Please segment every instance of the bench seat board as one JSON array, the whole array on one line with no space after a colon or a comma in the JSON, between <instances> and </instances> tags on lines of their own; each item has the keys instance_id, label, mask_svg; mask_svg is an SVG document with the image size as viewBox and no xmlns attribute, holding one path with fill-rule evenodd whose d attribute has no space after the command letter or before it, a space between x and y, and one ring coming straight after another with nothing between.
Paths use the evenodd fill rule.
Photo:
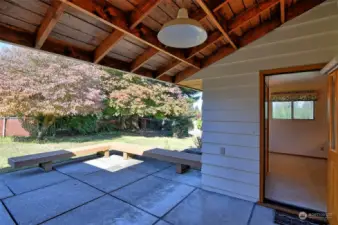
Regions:
<instances>
[{"instance_id":1,"label":"bench seat board","mask_svg":"<svg viewBox=\"0 0 338 225\"><path fill-rule=\"evenodd\" d=\"M186 165L196 169L201 169L201 155L194 154L182 152L149 147L150 146L142 146L134 144L130 144L114 142L110 142L108 143L100 144L81 147L71 149L59 150L48 152L29 155L17 157L9 158L8 161L13 168L17 168L55 161L63 159L67 159L72 157L85 156L99 153L106 152L106 157L109 150L113 150L121 152L132 155L136 155L148 157L160 160L177 164Z\"/></svg>"},{"instance_id":2,"label":"bench seat board","mask_svg":"<svg viewBox=\"0 0 338 225\"><path fill-rule=\"evenodd\" d=\"M108 151L110 147L108 146L110 145L104 144L105 145L99 144L101 145L95 145L76 148L67 150L67 149L63 150L59 150L48 152L29 155L10 158L8 159L8 163L14 168L18 168L22 167L35 165L37 164L66 159L73 157L90 155L93 154L100 152Z\"/></svg>"}]
</instances>

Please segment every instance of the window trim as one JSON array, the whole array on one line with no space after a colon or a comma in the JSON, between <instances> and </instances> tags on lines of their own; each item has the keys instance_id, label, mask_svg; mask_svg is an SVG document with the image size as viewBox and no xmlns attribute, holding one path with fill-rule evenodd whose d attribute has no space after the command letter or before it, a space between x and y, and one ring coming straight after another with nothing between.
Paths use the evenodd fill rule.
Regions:
<instances>
[{"instance_id":1,"label":"window trim","mask_svg":"<svg viewBox=\"0 0 338 225\"><path fill-rule=\"evenodd\" d=\"M317 118L315 117L316 113L316 101L303 101L306 102L313 102L313 110L312 108L313 114L313 119L307 119L295 118L294 115L294 102L298 102L298 100L293 100L291 101L284 101L286 102L290 102L291 104L291 118L274 118L273 115L273 110L274 110L273 106L273 102L279 102L277 101L271 101L271 119L274 120L287 120L304 121L313 121Z\"/></svg>"}]
</instances>

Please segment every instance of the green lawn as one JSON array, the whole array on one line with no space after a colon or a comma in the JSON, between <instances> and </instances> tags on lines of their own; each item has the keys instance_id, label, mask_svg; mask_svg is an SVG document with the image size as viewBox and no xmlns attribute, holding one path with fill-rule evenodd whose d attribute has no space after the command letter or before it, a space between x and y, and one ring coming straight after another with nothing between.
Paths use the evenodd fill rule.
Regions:
<instances>
[{"instance_id":1,"label":"green lawn","mask_svg":"<svg viewBox=\"0 0 338 225\"><path fill-rule=\"evenodd\" d=\"M31 140L27 139L17 140L17 138L7 137L4 138L0 137L0 172L8 171L8 166L7 159L11 157L20 156L31 154L51 151L61 149L70 148L108 142L113 140L119 142L129 143L163 148L173 150L182 150L194 146L193 139L191 138L185 138L181 139L168 137L147 137L130 134L115 133L113 134L102 134L83 136L72 137L56 138L51 138L40 143L36 142L35 140Z\"/></svg>"}]
</instances>

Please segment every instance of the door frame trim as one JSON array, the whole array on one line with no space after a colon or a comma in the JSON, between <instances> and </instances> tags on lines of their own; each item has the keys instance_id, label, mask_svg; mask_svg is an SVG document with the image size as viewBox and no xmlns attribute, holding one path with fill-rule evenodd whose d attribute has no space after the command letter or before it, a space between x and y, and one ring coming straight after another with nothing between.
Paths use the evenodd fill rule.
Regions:
<instances>
[{"instance_id":1,"label":"door frame trim","mask_svg":"<svg viewBox=\"0 0 338 225\"><path fill-rule=\"evenodd\" d=\"M265 141L267 137L265 135L265 94L266 96L265 89L265 77L289 73L306 72L315 71L319 71L323 69L328 63L321 63L319 64L315 64L296 66L284 68L273 69L267 70L263 70L259 71L259 107L260 113L259 111L260 119L259 117L260 132L259 130L260 138L259 143L260 149L259 158L260 162L259 173L260 173L259 178L259 182L260 186L259 191L259 199L258 204L265 204L265 179L266 173L265 168L267 168L265 161L266 154L267 150L265 148Z\"/></svg>"}]
</instances>

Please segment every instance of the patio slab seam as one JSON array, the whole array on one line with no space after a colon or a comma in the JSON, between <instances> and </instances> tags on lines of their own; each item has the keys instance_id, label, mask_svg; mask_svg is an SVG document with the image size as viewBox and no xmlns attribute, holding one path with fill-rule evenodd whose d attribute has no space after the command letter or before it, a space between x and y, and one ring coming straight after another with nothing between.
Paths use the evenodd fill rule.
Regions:
<instances>
[{"instance_id":1,"label":"patio slab seam","mask_svg":"<svg viewBox=\"0 0 338 225\"><path fill-rule=\"evenodd\" d=\"M123 169L127 169L135 171L139 173L141 173L147 175L134 181L112 191L106 192L102 190L101 190L94 186L86 182L85 182L74 176L66 174L63 172L56 170L62 174L66 175L72 178L73 179L77 180L94 188L98 190L107 194L110 194L111 192L119 190L136 182L143 179L155 174L163 170L167 169L173 165L169 165L171 166L166 167L152 173L148 173L140 172L135 169L129 168L125 168ZM104 169L100 169L99 171L92 172L85 175L86 176L90 174L93 174L102 171L108 171ZM114 173L113 171L112 173Z\"/></svg>"},{"instance_id":2,"label":"patio slab seam","mask_svg":"<svg viewBox=\"0 0 338 225\"><path fill-rule=\"evenodd\" d=\"M105 195L102 195L91 200L75 207L71 209L57 215L53 217L41 222L36 225L39 225L45 223L51 220L63 215L76 209L92 202L102 197L107 195L108 194L103 194Z\"/></svg>"},{"instance_id":3,"label":"patio slab seam","mask_svg":"<svg viewBox=\"0 0 338 225\"><path fill-rule=\"evenodd\" d=\"M248 219L247 225L250 225L251 221L251 220L253 216L254 211L257 204L255 203L252 208L250 215Z\"/></svg>"},{"instance_id":4,"label":"patio slab seam","mask_svg":"<svg viewBox=\"0 0 338 225\"><path fill-rule=\"evenodd\" d=\"M111 195L111 192L105 192L99 189L92 185L88 184L87 183L80 180L76 178L74 178L74 179L87 185L95 189L104 193L105 193L102 197L106 195L108 195L127 204L138 209L142 211L159 219L162 219L157 216L138 207L126 201L115 196ZM152 175L153 174L150 174L146 176L141 178L122 187L115 190L113 191L116 191L120 189L130 185L136 182ZM63 213L59 215L54 217L55 218L65 213ZM69 212L75 209L75 208L72 209L68 211ZM82 205L81 206L85 205L86 204L90 202L88 202ZM76 208L78 208L77 206ZM44 222L46 222L45 220Z\"/></svg>"},{"instance_id":5,"label":"patio slab seam","mask_svg":"<svg viewBox=\"0 0 338 225\"><path fill-rule=\"evenodd\" d=\"M12 197L16 195L14 192L7 184L3 182L3 185L8 188L8 189L12 194L12 196L8 196L0 199L1 200L6 199Z\"/></svg>"},{"instance_id":6,"label":"patio slab seam","mask_svg":"<svg viewBox=\"0 0 338 225\"><path fill-rule=\"evenodd\" d=\"M145 178L153 175L155 173L160 171L156 171L156 172L149 174L128 184L113 191L109 192L105 192L99 189L94 186L76 178L71 176L73 179L83 183L95 189L104 193L106 194L104 195L108 195L129 205L138 209L142 211L159 219L160 220L161 218L151 213L144 210L145 209L139 208L139 207L132 204L124 200L112 195L111 192L113 192L123 188L132 184ZM53 217L55 218L61 215L60 213L60 215ZM75 209L75 208L72 209L68 211L71 211ZM89 203L88 201L86 204ZM193 189L192 193L194 191ZM191 194L190 192L189 195ZM61 171L60 173L62 173ZM83 205L85 205L84 203ZM77 206L76 208L78 208Z\"/></svg>"},{"instance_id":7,"label":"patio slab seam","mask_svg":"<svg viewBox=\"0 0 338 225\"><path fill-rule=\"evenodd\" d=\"M188 186L190 186L196 188L201 188L187 183L181 182L183 181L176 180L163 176L156 175L156 174L161 172L161 171L166 170L164 169L160 171L159 171L156 172L152 174L153 176L164 179L171 181L173 181L179 183L184 184ZM188 170L195 170L201 172L201 171L195 169L191 169L191 168ZM185 175L183 174L179 174L183 176ZM167 168L166 169L171 168L169 167Z\"/></svg>"},{"instance_id":8,"label":"patio slab seam","mask_svg":"<svg viewBox=\"0 0 338 225\"><path fill-rule=\"evenodd\" d=\"M8 214L15 224L19 224L16 220L15 218L10 211L6 205L7 204L3 204L5 203L1 200L1 203L5 209Z\"/></svg>"},{"instance_id":9,"label":"patio slab seam","mask_svg":"<svg viewBox=\"0 0 338 225\"><path fill-rule=\"evenodd\" d=\"M130 206L135 208L158 219L155 224L161 220L171 224L171 223L163 219L163 218L175 208L195 191L200 188L187 184L167 178L156 176L155 174L167 169L174 165L170 165L151 173L142 172L132 168L127 168L129 169L145 175L141 178L134 181L116 189L116 190L108 192L103 191L92 185L83 181L76 177L65 173L58 170L54 168L53 170L61 174L66 175L69 179L64 180L41 187L18 194L15 194L5 183L4 185L9 188L9 189L14 195L9 197L3 198L6 199L24 194L55 185L60 184L66 181L72 180L76 180L95 189L100 192L105 193L104 194L96 198L75 207L41 222L37 224L42 224L72 211L83 206L92 202L104 196L110 196L129 205ZM170 181L180 183L191 187L194 189L186 196L161 217L155 215L131 203L112 195L111 193L126 187L150 176L153 176ZM1 199L1 203L4 205L5 209L15 224L19 224L18 223L15 218L7 207ZM106 169L101 169L99 171L103 171ZM99 172L96 171L89 174Z\"/></svg>"},{"instance_id":10,"label":"patio slab seam","mask_svg":"<svg viewBox=\"0 0 338 225\"><path fill-rule=\"evenodd\" d=\"M186 199L193 193L197 190L201 188L194 187L194 190L193 190L185 197L180 201L173 207L161 217L159 218L162 220L170 224L171 224L173 223L169 222L163 218L166 216L177 207Z\"/></svg>"},{"instance_id":11,"label":"patio slab seam","mask_svg":"<svg viewBox=\"0 0 338 225\"><path fill-rule=\"evenodd\" d=\"M5 197L7 198L2 198L1 201L7 199L17 196L31 192L42 189L48 187L55 185L60 184L62 183L70 180L73 179L73 178L69 176L69 179L64 180L50 184L31 190L17 194L13 193L13 196ZM67 175L67 176L69 175L65 174L63 175ZM11 190L10 187L9 189Z\"/></svg>"}]
</instances>

